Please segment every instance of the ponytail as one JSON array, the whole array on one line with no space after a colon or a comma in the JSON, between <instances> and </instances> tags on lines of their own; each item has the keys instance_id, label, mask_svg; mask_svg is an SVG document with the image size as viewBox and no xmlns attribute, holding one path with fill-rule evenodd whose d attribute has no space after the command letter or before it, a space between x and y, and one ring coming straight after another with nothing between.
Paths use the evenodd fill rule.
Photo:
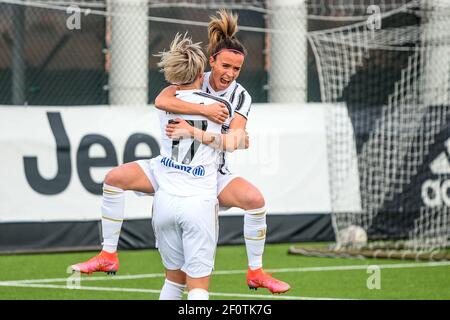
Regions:
<instances>
[{"instance_id":1,"label":"ponytail","mask_svg":"<svg viewBox=\"0 0 450 320\"><path fill-rule=\"evenodd\" d=\"M238 52L246 56L246 49L235 36L238 30L238 16L228 11L222 9L216 13L219 15L210 17L210 22L208 26L208 33L209 43L207 49L208 54L213 57L217 54L223 49L227 49Z\"/></svg>"}]
</instances>

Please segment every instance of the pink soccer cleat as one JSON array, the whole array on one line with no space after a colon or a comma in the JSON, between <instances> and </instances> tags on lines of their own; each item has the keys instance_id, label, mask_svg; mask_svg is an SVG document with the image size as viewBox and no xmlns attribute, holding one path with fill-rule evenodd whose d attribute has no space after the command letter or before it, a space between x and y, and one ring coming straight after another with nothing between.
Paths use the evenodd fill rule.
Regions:
<instances>
[{"instance_id":1,"label":"pink soccer cleat","mask_svg":"<svg viewBox=\"0 0 450 320\"><path fill-rule=\"evenodd\" d=\"M119 267L119 263L118 256L117 252L111 253L102 250L98 255L84 262L76 264L71 266L72 270L82 273L92 274L94 272L105 272L108 274L116 274Z\"/></svg>"},{"instance_id":2,"label":"pink soccer cleat","mask_svg":"<svg viewBox=\"0 0 450 320\"><path fill-rule=\"evenodd\" d=\"M273 277L269 273L265 273L262 268L254 270L248 269L247 276L247 283L250 289L256 290L258 288L266 288L273 294L277 293L278 294L287 292L290 288L289 284Z\"/></svg>"}]
</instances>

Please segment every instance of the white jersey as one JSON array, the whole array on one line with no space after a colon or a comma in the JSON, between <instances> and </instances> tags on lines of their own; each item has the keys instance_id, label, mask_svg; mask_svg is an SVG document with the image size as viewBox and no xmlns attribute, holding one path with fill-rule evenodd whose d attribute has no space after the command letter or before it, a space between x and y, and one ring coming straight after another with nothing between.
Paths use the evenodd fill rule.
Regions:
<instances>
[{"instance_id":1,"label":"white jersey","mask_svg":"<svg viewBox=\"0 0 450 320\"><path fill-rule=\"evenodd\" d=\"M165 130L167 124L177 118L182 118L195 127L213 133L221 133L221 125L213 122L202 116L194 115L173 114L165 111L159 110L159 114L161 134L161 143L160 156L154 158L155 171L154 172L159 187L167 193L179 196L213 195L217 197L217 171L220 165L219 151L192 138L171 139L166 135ZM209 105L217 101L218 98L205 93L199 90L181 90L176 93L177 98L189 102L199 104ZM231 111L230 103L224 99L220 99L220 101L226 103Z\"/></svg>"},{"instance_id":2,"label":"white jersey","mask_svg":"<svg viewBox=\"0 0 450 320\"><path fill-rule=\"evenodd\" d=\"M230 116L225 122L222 126L222 133L227 133L229 129L230 124L236 113L240 114L242 116L247 119L251 108L251 104L252 100L250 94L245 90L246 89L234 80L227 89L220 91L216 91L211 87L209 79L210 79L211 72L204 73L204 78L202 86L203 91L212 95L229 101L231 105L231 109ZM219 168L219 173L224 174L228 174L229 172L226 162L226 152L222 151L220 155L221 161Z\"/></svg>"}]
</instances>

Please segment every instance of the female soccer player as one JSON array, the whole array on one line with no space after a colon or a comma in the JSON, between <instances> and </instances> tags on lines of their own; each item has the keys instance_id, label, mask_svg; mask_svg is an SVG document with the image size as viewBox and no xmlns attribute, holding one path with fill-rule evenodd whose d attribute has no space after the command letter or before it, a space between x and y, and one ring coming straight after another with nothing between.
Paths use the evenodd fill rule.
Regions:
<instances>
[{"instance_id":1,"label":"female soccer player","mask_svg":"<svg viewBox=\"0 0 450 320\"><path fill-rule=\"evenodd\" d=\"M208 299L209 280L214 264L214 258L217 244L218 228L217 214L218 210L217 191L218 149L228 148L233 149L239 147L233 144L238 140L245 141L245 136L234 135L238 139L226 139L230 135L221 134L221 125L209 120L203 116L193 115L174 114L158 110L162 133L161 154L153 159L136 161L146 175L156 193L154 198L152 223L157 243L166 272L166 280L160 295L160 299L180 300L186 284L188 291L188 300ZM177 35L170 47L170 51L161 53L161 62L158 64L164 72L166 80L177 85L177 97L184 101L201 104L208 108L219 99L231 112L231 106L227 100L215 97L200 90L206 61L199 44L193 44L189 37ZM107 254L103 250L100 255L84 263L72 266L74 270L89 273L95 271L111 271L114 265L105 264L109 261L101 261ZM167 123L181 123L179 127L166 136L165 132ZM98 264L103 262L106 270L99 270ZM113 192L104 190L106 194Z\"/></svg>"},{"instance_id":2,"label":"female soccer player","mask_svg":"<svg viewBox=\"0 0 450 320\"><path fill-rule=\"evenodd\" d=\"M152 184L157 187L154 198L152 222L158 247L166 272L166 280L160 295L160 299L181 299L185 283L188 291L188 300L207 300L210 277L213 269L218 236L218 210L217 189L218 151L211 146L221 147L221 126L201 116L173 114L158 110L162 134L161 155L149 161ZM161 61L158 65L162 68L167 81L177 86L176 96L182 100L203 104L206 108L215 101L214 97L200 91L206 59L199 44L193 44L190 38L177 35L170 47L170 51L161 53ZM179 129L166 136L165 131L167 123L182 123ZM200 142L192 138L200 133ZM229 103L223 100L229 107Z\"/></svg>"},{"instance_id":3,"label":"female soccer player","mask_svg":"<svg viewBox=\"0 0 450 320\"><path fill-rule=\"evenodd\" d=\"M224 10L220 10L217 17L212 17L208 29L209 41L208 50L211 72L206 73L203 81L202 90L215 96L228 98L232 105L233 116L223 124L223 132L234 132L245 131L246 124L251 105L251 98L247 91L236 81L240 73L246 54L246 50L235 35L238 30L236 16ZM290 289L289 284L279 280L264 272L262 268L262 256L264 251L266 232L266 210L264 197L256 187L246 180L229 171L226 162L226 153L222 152L222 162L218 172L218 198L221 207L237 207L245 210L244 219L244 235L248 260L247 285L252 289L263 287L268 289L273 293L283 293ZM160 93L155 102L156 107L174 113L182 113L182 110L195 110L199 113L204 107L181 101L175 97L175 87L168 87ZM182 124L169 124L167 130L168 134Z\"/></svg>"},{"instance_id":4,"label":"female soccer player","mask_svg":"<svg viewBox=\"0 0 450 320\"><path fill-rule=\"evenodd\" d=\"M235 36L237 29L237 17L226 11L220 11L218 17L212 17L208 28L209 42L208 50L211 72L206 73L203 81L202 90L218 97L224 96L230 100L234 113L233 119L224 123L223 128L226 132L238 135L245 130L247 119L251 104L251 97L243 87L235 81L239 75L247 51ZM256 187L243 178L230 173L226 165L226 154L223 152L220 170L218 172L218 197L221 207L237 207L245 210L244 221L244 234L248 260L247 285L251 288L265 287L273 293L283 293L291 288L288 284L273 277L262 270L262 257L264 250L266 230L265 203L264 197ZM122 165L110 171L106 176L103 187L102 208L102 221L103 249L100 254L83 263L72 266L74 270L86 273L90 273L99 271L115 273L119 267L119 263L116 251L124 215L124 190L132 190L152 195L155 189L144 170L136 161ZM224 122L229 113L223 104L217 103L207 108L203 105L195 104L180 100L175 97L176 87L170 86L162 91L156 99L155 104L157 108L174 113L203 115L216 122ZM168 135L177 127L171 124L166 127ZM233 138L235 149L240 145L240 140ZM229 151L234 148L230 146Z\"/></svg>"}]
</instances>

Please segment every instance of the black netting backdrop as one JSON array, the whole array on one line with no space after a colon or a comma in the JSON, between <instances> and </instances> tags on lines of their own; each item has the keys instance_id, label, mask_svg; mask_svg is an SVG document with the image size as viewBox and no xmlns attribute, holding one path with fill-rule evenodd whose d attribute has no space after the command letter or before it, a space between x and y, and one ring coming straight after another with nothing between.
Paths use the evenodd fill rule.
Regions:
<instances>
[{"instance_id":1,"label":"black netting backdrop","mask_svg":"<svg viewBox=\"0 0 450 320\"><path fill-rule=\"evenodd\" d=\"M47 1L48 8L41 8L33 6L0 3L0 105L96 105L109 103L108 86L109 67L110 65L108 23L106 2L95 1L96 7L88 6L89 2L72 2L83 10L92 8L93 12L86 14L81 13L79 29L68 29L67 22L73 12L68 13L60 8L66 8L72 3L63 1L52 7L52 1ZM167 84L156 66L158 59L152 55L168 48L177 32L183 33L188 31L194 41L207 44L207 32L205 26L200 26L153 21L149 20L149 60L148 64L149 80L148 103L153 103L156 96ZM254 102L267 102L266 86L267 80L265 48L265 34L261 32L240 31L238 35L248 50L249 54L245 63L245 71L240 76L239 81L252 95ZM205 5L201 7L179 7L169 3L160 7L157 1L149 1L147 16L202 22L207 22L210 16L215 14L218 7ZM240 15L240 23L254 27L264 28L265 23L264 13L245 9L234 9ZM132 28L127 36L134 37Z\"/></svg>"},{"instance_id":2,"label":"black netting backdrop","mask_svg":"<svg viewBox=\"0 0 450 320\"><path fill-rule=\"evenodd\" d=\"M82 28L78 30L69 30L66 26L68 15L63 11L0 3L0 104L11 105L82 105L103 104L107 102L104 87L107 82L104 53L105 17L97 15L88 15L81 20Z\"/></svg>"}]
</instances>

